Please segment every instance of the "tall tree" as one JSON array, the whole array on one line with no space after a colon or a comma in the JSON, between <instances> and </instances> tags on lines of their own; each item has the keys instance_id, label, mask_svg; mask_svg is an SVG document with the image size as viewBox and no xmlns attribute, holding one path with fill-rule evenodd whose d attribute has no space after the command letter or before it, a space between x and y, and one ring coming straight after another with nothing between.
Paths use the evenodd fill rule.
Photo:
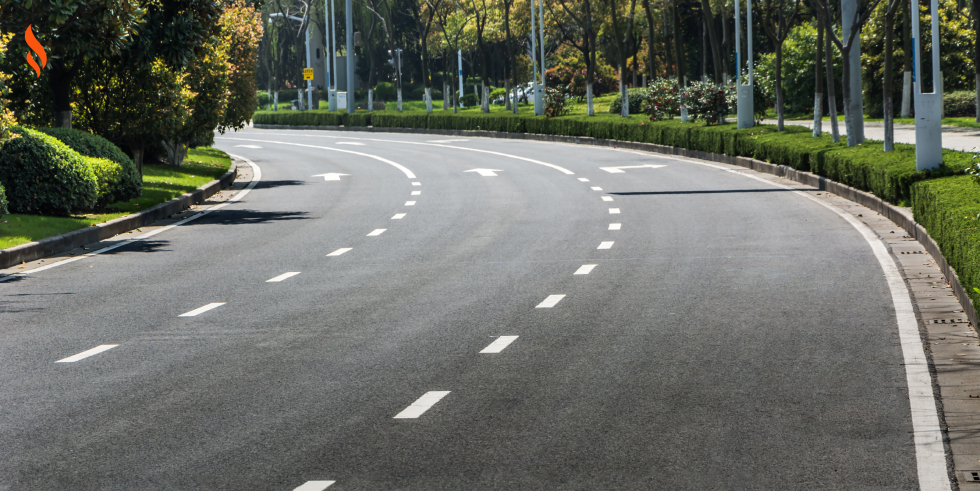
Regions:
<instances>
[{"instance_id":1,"label":"tall tree","mask_svg":"<svg viewBox=\"0 0 980 491\"><path fill-rule=\"evenodd\" d=\"M784 131L784 104L782 86L782 65L783 43L796 21L799 12L800 0L794 0L792 13L787 16L786 7L786 0L763 0L763 15L762 22L765 32L773 43L775 48L775 81L777 124L777 131Z\"/></svg>"},{"instance_id":2,"label":"tall tree","mask_svg":"<svg viewBox=\"0 0 980 491\"><path fill-rule=\"evenodd\" d=\"M714 73L714 80L718 83L722 83L722 53L715 27L715 21L711 9L709 0L701 0L701 7L704 19L704 28L707 32L712 54Z\"/></svg>"},{"instance_id":3,"label":"tall tree","mask_svg":"<svg viewBox=\"0 0 980 491\"><path fill-rule=\"evenodd\" d=\"M828 31L832 31L833 19L829 14L829 8L823 12L827 14L825 17L821 15L824 27L824 44L825 60L826 86L828 101L828 109L831 125L832 139L834 143L840 143L840 137L836 98L834 81L833 58L833 54L831 48L831 40Z\"/></svg>"},{"instance_id":4,"label":"tall tree","mask_svg":"<svg viewBox=\"0 0 980 491\"><path fill-rule=\"evenodd\" d=\"M642 0L647 21L647 46L648 50L647 57L647 72L648 78L652 81L655 77L655 59L654 54L655 38L654 33L655 29L653 13L649 0Z\"/></svg>"},{"instance_id":5,"label":"tall tree","mask_svg":"<svg viewBox=\"0 0 980 491\"><path fill-rule=\"evenodd\" d=\"M893 64L893 53L894 19L896 11L902 3L902 0L889 0L885 17L884 73L883 88L884 147L885 152L894 150L894 115L892 90L893 78L892 72Z\"/></svg>"},{"instance_id":6,"label":"tall tree","mask_svg":"<svg viewBox=\"0 0 980 491\"><path fill-rule=\"evenodd\" d=\"M980 0L973 0L972 5L972 10L974 26L974 58L975 80L975 98L976 122L980 123Z\"/></svg>"},{"instance_id":7,"label":"tall tree","mask_svg":"<svg viewBox=\"0 0 980 491\"><path fill-rule=\"evenodd\" d=\"M813 137L819 137L822 133L822 119L823 97L822 68L824 53L824 34L825 26L821 16L816 16L817 24L817 44L815 52L815 68L814 72L815 76L814 108Z\"/></svg>"},{"instance_id":8,"label":"tall tree","mask_svg":"<svg viewBox=\"0 0 980 491\"><path fill-rule=\"evenodd\" d=\"M553 14L558 28L566 41L577 49L583 54L586 64L586 90L587 112L588 116L594 116L593 95L593 85L596 66L596 31L593 21L593 6L591 0L583 0L579 3L568 0L558 0L567 18L573 21L573 26L561 21L564 17Z\"/></svg>"},{"instance_id":9,"label":"tall tree","mask_svg":"<svg viewBox=\"0 0 980 491\"><path fill-rule=\"evenodd\" d=\"M435 14L439 7L441 0L413 0L410 2L411 8L411 14L416 25L416 29L420 39L421 45L422 73L426 102L426 109L428 113L432 113L431 84L431 78L429 70L429 59L427 42L430 29L432 26Z\"/></svg>"},{"instance_id":10,"label":"tall tree","mask_svg":"<svg viewBox=\"0 0 980 491\"><path fill-rule=\"evenodd\" d=\"M367 0L366 6L377 18L381 22L382 32L387 42L389 50L396 63L394 72L397 102L397 111L402 112L402 72L399 65L401 61L396 54L395 41L395 37L394 12L392 4L395 0Z\"/></svg>"},{"instance_id":11,"label":"tall tree","mask_svg":"<svg viewBox=\"0 0 980 491\"><path fill-rule=\"evenodd\" d=\"M901 110L901 118L907 118L911 117L912 79L912 72L911 24L910 11L910 0L903 0L904 8L902 9L903 15L903 53L904 57L903 66L903 94Z\"/></svg>"},{"instance_id":12,"label":"tall tree","mask_svg":"<svg viewBox=\"0 0 980 491\"><path fill-rule=\"evenodd\" d=\"M471 0L474 23L476 34L477 47L481 57L481 93L480 97L481 105L481 110L486 113L489 112L488 92L489 88L488 70L490 61L489 47L485 37L492 13L492 10L485 0Z\"/></svg>"},{"instance_id":13,"label":"tall tree","mask_svg":"<svg viewBox=\"0 0 980 491\"><path fill-rule=\"evenodd\" d=\"M610 8L613 33L618 56L620 90L622 101L622 117L629 117L629 104L628 91L626 85L625 74L627 69L628 43L632 36L632 32L635 14L636 0L630 0L630 6L625 21L625 26L621 26L619 20L617 0L608 0L608 4Z\"/></svg>"}]
</instances>

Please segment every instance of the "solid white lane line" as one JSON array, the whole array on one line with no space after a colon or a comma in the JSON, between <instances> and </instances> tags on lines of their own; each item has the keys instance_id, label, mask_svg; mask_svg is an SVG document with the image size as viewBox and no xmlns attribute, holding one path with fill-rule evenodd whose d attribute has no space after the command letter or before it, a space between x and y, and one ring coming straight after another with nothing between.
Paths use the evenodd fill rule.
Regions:
<instances>
[{"instance_id":1,"label":"solid white lane line","mask_svg":"<svg viewBox=\"0 0 980 491\"><path fill-rule=\"evenodd\" d=\"M948 469L942 431L939 425L938 411L928 361L925 354L909 290L902 277L895 262L877 234L865 224L849 213L834 207L803 191L796 191L791 187L743 172L743 169L732 169L709 163L670 157L662 157L726 171L791 191L832 211L852 225L862 236L870 246L882 269L889 287L895 311L903 357L913 429L912 433L916 452L917 472L920 489L927 491L949 491L951 487L948 477Z\"/></svg>"},{"instance_id":2,"label":"solid white lane line","mask_svg":"<svg viewBox=\"0 0 980 491\"><path fill-rule=\"evenodd\" d=\"M75 362L80 360L97 354L108 350L117 346L119 346L115 344L111 345L101 345L83 352L77 354L57 361L54 363L68 363Z\"/></svg>"},{"instance_id":3,"label":"solid white lane line","mask_svg":"<svg viewBox=\"0 0 980 491\"><path fill-rule=\"evenodd\" d=\"M359 146L363 146L365 145L364 143L356 142L336 142L337 145L348 145Z\"/></svg>"},{"instance_id":4,"label":"solid white lane line","mask_svg":"<svg viewBox=\"0 0 980 491\"><path fill-rule=\"evenodd\" d=\"M595 191L602 191L602 188L600 187L594 186L590 188Z\"/></svg>"},{"instance_id":5,"label":"solid white lane line","mask_svg":"<svg viewBox=\"0 0 980 491\"><path fill-rule=\"evenodd\" d=\"M449 391L429 391L413 403L406 409L394 416L395 419L412 419L417 418L423 414L443 398L451 392Z\"/></svg>"},{"instance_id":6,"label":"solid white lane line","mask_svg":"<svg viewBox=\"0 0 980 491\"><path fill-rule=\"evenodd\" d=\"M596 248L599 249L610 249L615 241L604 241L600 243L600 245Z\"/></svg>"},{"instance_id":7,"label":"solid white lane line","mask_svg":"<svg viewBox=\"0 0 980 491\"><path fill-rule=\"evenodd\" d=\"M265 282L280 282L284 280L297 275L301 273L299 272L289 272L285 273L270 279Z\"/></svg>"},{"instance_id":8,"label":"solid white lane line","mask_svg":"<svg viewBox=\"0 0 980 491\"><path fill-rule=\"evenodd\" d=\"M419 182L412 182L412 186L421 186L421 183Z\"/></svg>"},{"instance_id":9,"label":"solid white lane line","mask_svg":"<svg viewBox=\"0 0 980 491\"><path fill-rule=\"evenodd\" d=\"M579 181L584 182L589 182L589 179L585 178L578 178Z\"/></svg>"},{"instance_id":10,"label":"solid white lane line","mask_svg":"<svg viewBox=\"0 0 980 491\"><path fill-rule=\"evenodd\" d=\"M349 247L346 248L341 248L334 251L329 254L325 255L328 257L341 255L353 249Z\"/></svg>"},{"instance_id":11,"label":"solid white lane line","mask_svg":"<svg viewBox=\"0 0 980 491\"><path fill-rule=\"evenodd\" d=\"M225 304L225 302L219 302L215 303L210 303L206 305L180 315L178 317L192 317L216 308L221 306Z\"/></svg>"},{"instance_id":12,"label":"solid white lane line","mask_svg":"<svg viewBox=\"0 0 980 491\"><path fill-rule=\"evenodd\" d=\"M590 273L597 265L593 264L588 264L580 266L574 273L576 275L586 275Z\"/></svg>"},{"instance_id":13,"label":"solid white lane line","mask_svg":"<svg viewBox=\"0 0 980 491\"><path fill-rule=\"evenodd\" d=\"M403 206L414 206L416 203L416 201L406 201L405 205Z\"/></svg>"},{"instance_id":14,"label":"solid white lane line","mask_svg":"<svg viewBox=\"0 0 980 491\"><path fill-rule=\"evenodd\" d=\"M260 168L248 159L240 156L228 154L232 157L241 159L252 167L253 179L246 187L227 201L172 224L144 234L133 239L121 242L95 251L23 272L0 277L0 283L68 264L90 257L93 257L153 236L202 217L211 212L225 207L238 201L258 184L262 176Z\"/></svg>"},{"instance_id":15,"label":"solid white lane line","mask_svg":"<svg viewBox=\"0 0 980 491\"><path fill-rule=\"evenodd\" d=\"M620 230L621 228L621 223L610 223L609 226L608 230Z\"/></svg>"},{"instance_id":16,"label":"solid white lane line","mask_svg":"<svg viewBox=\"0 0 980 491\"><path fill-rule=\"evenodd\" d=\"M386 229L376 229L366 235L369 236L376 236L380 235L386 231Z\"/></svg>"},{"instance_id":17,"label":"solid white lane line","mask_svg":"<svg viewBox=\"0 0 980 491\"><path fill-rule=\"evenodd\" d=\"M610 214L618 214L620 213L620 209L618 208L610 208L609 211Z\"/></svg>"},{"instance_id":18,"label":"solid white lane line","mask_svg":"<svg viewBox=\"0 0 980 491\"><path fill-rule=\"evenodd\" d=\"M612 200L614 199L610 196L602 196L602 200L608 202L614 201Z\"/></svg>"},{"instance_id":19,"label":"solid white lane line","mask_svg":"<svg viewBox=\"0 0 980 491\"><path fill-rule=\"evenodd\" d=\"M235 145L235 147L249 148L254 149L259 149L263 148L261 146L253 145Z\"/></svg>"},{"instance_id":20,"label":"solid white lane line","mask_svg":"<svg viewBox=\"0 0 980 491\"><path fill-rule=\"evenodd\" d=\"M397 213L399 214L395 214L391 219L396 220L404 218L406 215L406 213Z\"/></svg>"},{"instance_id":21,"label":"solid white lane line","mask_svg":"<svg viewBox=\"0 0 980 491\"><path fill-rule=\"evenodd\" d=\"M515 336L500 336L493 342L481 351L478 353L499 353L508 346L520 336L513 335Z\"/></svg>"},{"instance_id":22,"label":"solid white lane line","mask_svg":"<svg viewBox=\"0 0 980 491\"><path fill-rule=\"evenodd\" d=\"M294 491L322 491L333 484L337 481L309 481L294 489Z\"/></svg>"},{"instance_id":23,"label":"solid white lane line","mask_svg":"<svg viewBox=\"0 0 980 491\"><path fill-rule=\"evenodd\" d=\"M432 143L452 143L465 142L470 141L467 139L456 139L452 140L430 140L427 142Z\"/></svg>"},{"instance_id":24,"label":"solid white lane line","mask_svg":"<svg viewBox=\"0 0 980 491\"><path fill-rule=\"evenodd\" d=\"M546 299L536 306L536 308L552 308L566 296L565 294L556 294L552 295L549 295Z\"/></svg>"},{"instance_id":25,"label":"solid white lane line","mask_svg":"<svg viewBox=\"0 0 980 491\"><path fill-rule=\"evenodd\" d=\"M313 148L358 155L380 161L388 164L403 172L408 178L412 179L416 178L415 174L407 168L395 162L375 155L350 150L346 150L330 147L270 140L258 140L247 138L219 137L231 140L248 141L278 144Z\"/></svg>"},{"instance_id":26,"label":"solid white lane line","mask_svg":"<svg viewBox=\"0 0 980 491\"><path fill-rule=\"evenodd\" d=\"M421 194L421 191L412 191L411 194L413 196L417 196Z\"/></svg>"}]
</instances>

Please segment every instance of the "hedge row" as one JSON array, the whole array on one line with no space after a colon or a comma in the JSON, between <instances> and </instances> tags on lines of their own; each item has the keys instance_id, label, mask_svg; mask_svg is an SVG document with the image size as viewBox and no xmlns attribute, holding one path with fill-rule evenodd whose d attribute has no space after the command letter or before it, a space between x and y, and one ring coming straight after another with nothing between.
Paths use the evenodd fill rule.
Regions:
<instances>
[{"instance_id":1,"label":"hedge row","mask_svg":"<svg viewBox=\"0 0 980 491\"><path fill-rule=\"evenodd\" d=\"M881 142L870 141L854 147L833 143L829 135L814 139L809 128L788 125L785 132L777 132L775 127L765 125L743 130L737 130L733 124L710 126L674 120L651 122L641 117L625 118L603 114L592 116L569 116L549 119L504 113L402 113L386 111L348 115L344 113L325 114L312 112L260 112L255 114L253 123L283 125L334 125L432 129L475 130L572 136L651 143L734 156L748 157L821 175L840 183L871 192L886 201L903 206L912 206L915 221L923 225L939 246L948 263L957 271L961 282L976 306L980 306L980 294L972 289L980 286L980 191L963 171L971 165L972 154L949 150L943 150L943 165L930 171L916 171L914 145L896 144L893 152L882 152Z\"/></svg>"}]
</instances>

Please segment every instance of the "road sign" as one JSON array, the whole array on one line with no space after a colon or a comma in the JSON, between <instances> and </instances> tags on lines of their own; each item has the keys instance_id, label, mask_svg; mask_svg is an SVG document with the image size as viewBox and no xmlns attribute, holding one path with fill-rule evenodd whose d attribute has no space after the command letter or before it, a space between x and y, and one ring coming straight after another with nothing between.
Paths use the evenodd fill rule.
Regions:
<instances>
[{"instance_id":1,"label":"road sign","mask_svg":"<svg viewBox=\"0 0 980 491\"><path fill-rule=\"evenodd\" d=\"M304 68L303 70L304 80L313 80L314 78L314 72L312 68Z\"/></svg>"}]
</instances>

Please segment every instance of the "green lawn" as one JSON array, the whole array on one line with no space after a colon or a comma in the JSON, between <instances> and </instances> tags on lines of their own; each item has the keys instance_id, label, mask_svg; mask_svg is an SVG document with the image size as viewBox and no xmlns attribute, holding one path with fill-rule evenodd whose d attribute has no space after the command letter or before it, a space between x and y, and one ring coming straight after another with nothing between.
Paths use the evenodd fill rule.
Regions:
<instances>
[{"instance_id":1,"label":"green lawn","mask_svg":"<svg viewBox=\"0 0 980 491\"><path fill-rule=\"evenodd\" d=\"M61 217L16 214L5 215L0 219L0 249L6 248L87 227L146 209L191 191L223 175L230 168L231 160L224 152L207 147L189 150L183 166L176 168L168 165L154 164L143 164L143 188L141 196L128 201L110 204L103 212L79 216Z\"/></svg>"}]
</instances>

